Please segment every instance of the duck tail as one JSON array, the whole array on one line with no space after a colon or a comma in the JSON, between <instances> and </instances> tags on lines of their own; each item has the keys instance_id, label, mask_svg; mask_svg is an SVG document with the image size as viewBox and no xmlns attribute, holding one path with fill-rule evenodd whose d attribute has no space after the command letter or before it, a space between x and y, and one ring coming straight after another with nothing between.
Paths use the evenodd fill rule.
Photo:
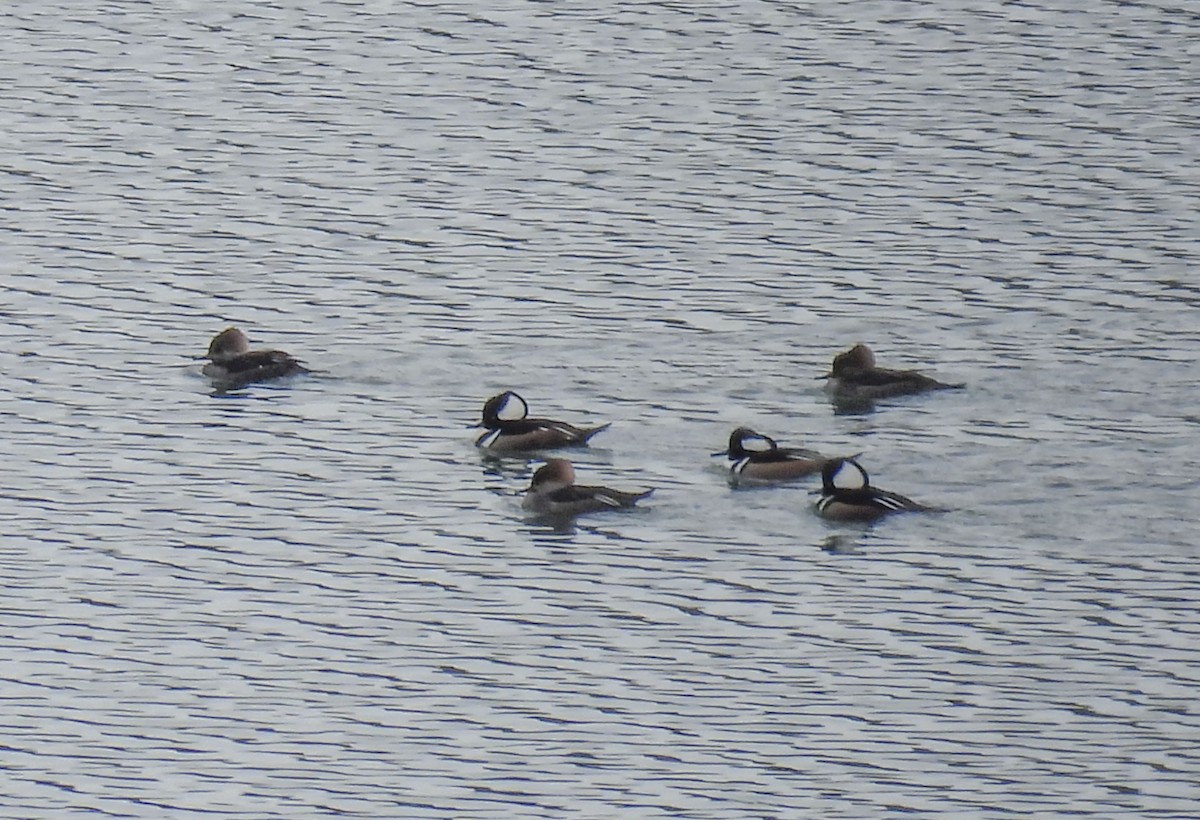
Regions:
<instances>
[{"instance_id":1,"label":"duck tail","mask_svg":"<svg viewBox=\"0 0 1200 820\"><path fill-rule=\"evenodd\" d=\"M585 444L589 443L592 437L606 430L611 426L611 422L592 428L586 429L583 434L581 441L581 443Z\"/></svg>"}]
</instances>

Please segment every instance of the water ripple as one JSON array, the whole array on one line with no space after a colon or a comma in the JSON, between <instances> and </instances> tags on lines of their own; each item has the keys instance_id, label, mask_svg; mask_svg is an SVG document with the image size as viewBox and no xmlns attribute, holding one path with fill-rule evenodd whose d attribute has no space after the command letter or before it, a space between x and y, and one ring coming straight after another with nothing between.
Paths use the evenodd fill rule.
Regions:
<instances>
[{"instance_id":1,"label":"water ripple","mask_svg":"<svg viewBox=\"0 0 1200 820\"><path fill-rule=\"evenodd\" d=\"M1191 817L1197 804L1195 598L1197 427L1194 407L1198 244L1192 13L1159 1L1083 7L897 4L457 8L330 4L107 9L100 16L63 4L18 2L6 12L5 238L0 410L6 445L4 580L5 816L438 817L500 816L859 817L893 813ZM484 397L518 388L540 415L614 424L593 448L571 454L588 481L658 490L640 509L556 528L523 518L518 498L536 463L482 458L471 444ZM814 484L733 492L712 453L738 424L826 452L861 452L878 483L948 510L862 528L829 525L812 515ZM891 366L929 370L970 389L888 403L865 415L834 415L817 382L834 354L861 339ZM209 336L231 323L306 360L313 376L218 397L197 370Z\"/></svg>"}]
</instances>

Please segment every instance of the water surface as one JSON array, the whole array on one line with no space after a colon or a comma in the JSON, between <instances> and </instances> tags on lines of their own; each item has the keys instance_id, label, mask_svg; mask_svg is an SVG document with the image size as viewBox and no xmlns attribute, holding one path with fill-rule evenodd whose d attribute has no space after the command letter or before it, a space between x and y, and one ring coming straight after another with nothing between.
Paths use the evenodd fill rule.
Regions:
<instances>
[{"instance_id":1,"label":"water surface","mask_svg":"<svg viewBox=\"0 0 1200 820\"><path fill-rule=\"evenodd\" d=\"M3 817L230 817L873 817L893 815L1191 817L1200 798L1195 617L1199 450L1195 381L1200 233L1195 91L1200 18L1180 3L595 5L581 4L116 4L101 10L18 1L4 14L3 305L0 408L7 474L0 494L5 720ZM486 396L517 388L537 414L614 425L574 458L582 481L658 490L642 509L556 529L522 518L518 498L536 463L482 459L468 429ZM829 453L860 452L877 484L950 510L864 528L827 525L811 513L814 485L731 491L713 453L738 424ZM874 345L883 364L920 368L970 388L835 415L817 381L834 354L858 340ZM230 323L321 371L310 378L213 397L195 358Z\"/></svg>"}]
</instances>

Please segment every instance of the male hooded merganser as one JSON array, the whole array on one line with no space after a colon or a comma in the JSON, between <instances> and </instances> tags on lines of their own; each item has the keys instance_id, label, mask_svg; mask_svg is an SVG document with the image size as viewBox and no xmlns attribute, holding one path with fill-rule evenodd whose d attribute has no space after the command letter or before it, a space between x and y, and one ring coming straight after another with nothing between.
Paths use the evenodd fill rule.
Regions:
<instances>
[{"instance_id":1,"label":"male hooded merganser","mask_svg":"<svg viewBox=\"0 0 1200 820\"><path fill-rule=\"evenodd\" d=\"M246 334L236 327L230 327L216 335L211 342L206 355L211 361L202 368L203 374L210 377L218 387L224 390L234 389L253 383L309 372L301 363L285 352L277 350L251 350Z\"/></svg>"},{"instance_id":2,"label":"male hooded merganser","mask_svg":"<svg viewBox=\"0 0 1200 820\"><path fill-rule=\"evenodd\" d=\"M773 439L746 427L739 427L731 433L727 450L713 453L713 457L727 455L730 462L730 481L735 484L742 480L769 482L799 478L819 472L830 459L812 450L793 448L780 448Z\"/></svg>"},{"instance_id":3,"label":"male hooded merganser","mask_svg":"<svg viewBox=\"0 0 1200 820\"><path fill-rule=\"evenodd\" d=\"M488 429L476 441L476 446L495 452L518 452L572 446L586 445L592 436L608 428L608 423L592 428L580 428L564 422L538 418L528 418L528 405L522 397L513 391L506 391L487 400L483 408L481 426Z\"/></svg>"},{"instance_id":4,"label":"male hooded merganser","mask_svg":"<svg viewBox=\"0 0 1200 820\"><path fill-rule=\"evenodd\" d=\"M868 404L874 400L935 390L961 388L966 385L944 383L914 370L899 371L877 367L874 354L866 344L858 344L834 357L830 373L819 378L828 379L825 389L838 404Z\"/></svg>"},{"instance_id":5,"label":"male hooded merganser","mask_svg":"<svg viewBox=\"0 0 1200 820\"><path fill-rule=\"evenodd\" d=\"M815 508L822 517L833 520L849 520L870 521L892 512L917 511L927 511L932 509L901 495L871 487L866 470L853 458L836 458L828 461L822 469L823 493Z\"/></svg>"},{"instance_id":6,"label":"male hooded merganser","mask_svg":"<svg viewBox=\"0 0 1200 820\"><path fill-rule=\"evenodd\" d=\"M580 486L574 484L575 476L573 465L565 459L551 458L535 472L522 504L525 510L542 515L568 517L586 513L633 507L637 501L653 494L653 489L640 492L625 492L597 486Z\"/></svg>"}]
</instances>

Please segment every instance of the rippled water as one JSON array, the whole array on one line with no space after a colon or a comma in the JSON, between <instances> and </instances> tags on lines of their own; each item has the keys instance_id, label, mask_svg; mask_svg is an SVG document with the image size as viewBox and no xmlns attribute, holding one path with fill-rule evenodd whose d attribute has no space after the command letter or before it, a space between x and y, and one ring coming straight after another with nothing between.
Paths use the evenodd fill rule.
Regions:
<instances>
[{"instance_id":1,"label":"rippled water","mask_svg":"<svg viewBox=\"0 0 1200 820\"><path fill-rule=\"evenodd\" d=\"M505 4L253 3L77 4L18 0L3 12L3 350L3 704L3 817L563 817L1194 816L1200 793L1197 629L1200 417L1196 410L1200 243L1197 75L1200 14L1184 3ZM522 518L518 498L535 464L481 459L468 429L487 395L518 388L539 414L614 426L574 457L582 480L658 491L643 508L556 530ZM890 519L869 529L828 525L812 515L812 485L732 491L712 453L743 423L789 444L862 455L878 484L951 511ZM885 365L923 368L970 390L890 402L865 415L834 415L816 380L839 349L867 340ZM318 375L215 398L194 359L226 324L302 356Z\"/></svg>"}]
</instances>

